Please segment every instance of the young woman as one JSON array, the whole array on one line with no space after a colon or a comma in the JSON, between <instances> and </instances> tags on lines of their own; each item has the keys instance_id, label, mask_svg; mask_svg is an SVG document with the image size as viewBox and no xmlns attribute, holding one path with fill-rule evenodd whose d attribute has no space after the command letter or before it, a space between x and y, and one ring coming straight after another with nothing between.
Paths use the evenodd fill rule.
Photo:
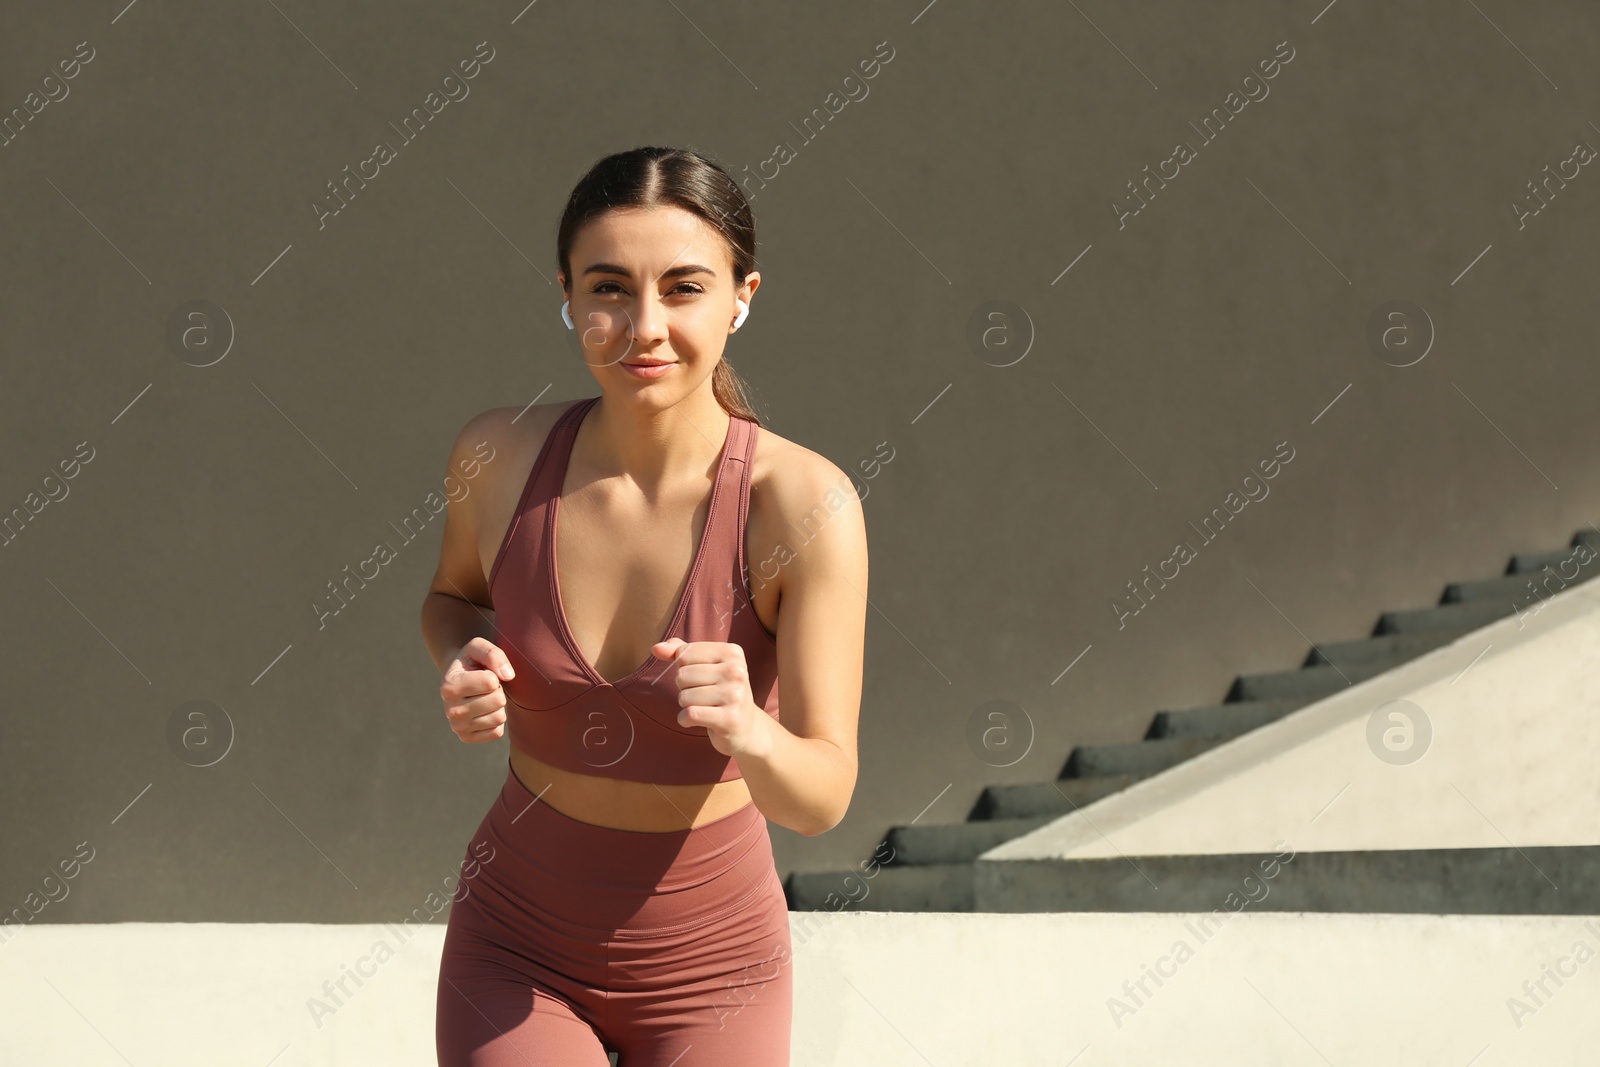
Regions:
<instances>
[{"instance_id":1,"label":"young woman","mask_svg":"<svg viewBox=\"0 0 1600 1067\"><path fill-rule=\"evenodd\" d=\"M773 861L766 820L815 836L840 822L854 789L867 585L867 549L861 505L849 477L820 455L761 429L722 353L758 286L752 213L739 187L722 168L692 151L645 147L602 158L572 191L557 235L562 310L601 394L581 400L488 410L467 423L452 449L451 470L480 466L473 491L449 505L440 560L421 613L424 639L444 678L440 688L449 727L468 744L510 737L507 779L468 847L446 931L436 1002L436 1049L441 1065L603 1067L614 1050L620 1067L789 1064L792 987L788 910Z\"/></svg>"}]
</instances>

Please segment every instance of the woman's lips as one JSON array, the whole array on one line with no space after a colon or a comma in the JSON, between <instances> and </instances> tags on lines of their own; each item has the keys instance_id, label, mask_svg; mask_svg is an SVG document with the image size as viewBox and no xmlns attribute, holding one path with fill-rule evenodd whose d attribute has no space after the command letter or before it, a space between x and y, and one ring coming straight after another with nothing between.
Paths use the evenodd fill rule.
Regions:
<instances>
[{"instance_id":1,"label":"woman's lips","mask_svg":"<svg viewBox=\"0 0 1600 1067\"><path fill-rule=\"evenodd\" d=\"M649 380L661 377L678 364L672 362L650 365L631 364L624 362L620 364L626 372L637 378Z\"/></svg>"}]
</instances>

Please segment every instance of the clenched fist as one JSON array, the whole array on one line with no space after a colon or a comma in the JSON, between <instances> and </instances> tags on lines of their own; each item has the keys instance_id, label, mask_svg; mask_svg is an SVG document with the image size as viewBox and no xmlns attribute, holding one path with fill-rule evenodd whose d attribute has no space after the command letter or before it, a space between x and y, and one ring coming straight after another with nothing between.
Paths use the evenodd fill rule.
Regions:
<instances>
[{"instance_id":1,"label":"clenched fist","mask_svg":"<svg viewBox=\"0 0 1600 1067\"><path fill-rule=\"evenodd\" d=\"M460 649L444 673L440 687L440 693L450 727L464 743L495 741L504 734L506 696L500 681L514 678L514 670L501 649L483 637L475 637Z\"/></svg>"}]
</instances>

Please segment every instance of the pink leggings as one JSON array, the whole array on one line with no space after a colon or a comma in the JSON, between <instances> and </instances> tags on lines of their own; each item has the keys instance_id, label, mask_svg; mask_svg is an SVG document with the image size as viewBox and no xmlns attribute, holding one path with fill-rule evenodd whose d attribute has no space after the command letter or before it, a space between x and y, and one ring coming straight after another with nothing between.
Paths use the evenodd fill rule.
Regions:
<instances>
[{"instance_id":1,"label":"pink leggings","mask_svg":"<svg viewBox=\"0 0 1600 1067\"><path fill-rule=\"evenodd\" d=\"M469 845L448 919L436 996L436 1050L440 1067L607 1067L609 1051L618 1053L617 1067L687 1067L734 1064L744 1067L787 1067L790 1061L792 982L790 929L784 892L775 870L766 821L754 804L696 828L664 833L607 828L573 819L540 800L509 770L507 780Z\"/></svg>"}]
</instances>

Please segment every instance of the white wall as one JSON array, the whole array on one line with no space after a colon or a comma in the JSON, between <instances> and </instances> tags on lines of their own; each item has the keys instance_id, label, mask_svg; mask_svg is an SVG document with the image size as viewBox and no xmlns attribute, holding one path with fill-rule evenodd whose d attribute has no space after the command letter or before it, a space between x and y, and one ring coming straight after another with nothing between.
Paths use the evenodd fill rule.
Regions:
<instances>
[{"instance_id":1,"label":"white wall","mask_svg":"<svg viewBox=\"0 0 1600 1067\"><path fill-rule=\"evenodd\" d=\"M1593 1007L1600 992L1600 919L1548 916L1458 916L1244 913L1197 937L1194 916L1175 914L836 914L795 926L796 1008L793 1067L955 1067L959 1065L1302 1064L1508 1065L1591 1062L1600 1027ZM319 1029L305 1002L391 931L382 926L177 924L129 924L29 927L0 949L0 1063L105 1067L431 1065L434 988L443 927L423 928ZM1546 966L1566 973L1534 1000L1522 987L1541 978ZM1121 988L1145 975L1144 965L1166 972L1159 987L1148 976L1137 1000ZM1107 1002L1115 996L1125 1005L1118 1019ZM1530 1009L1513 1016L1512 996Z\"/></svg>"}]
</instances>

